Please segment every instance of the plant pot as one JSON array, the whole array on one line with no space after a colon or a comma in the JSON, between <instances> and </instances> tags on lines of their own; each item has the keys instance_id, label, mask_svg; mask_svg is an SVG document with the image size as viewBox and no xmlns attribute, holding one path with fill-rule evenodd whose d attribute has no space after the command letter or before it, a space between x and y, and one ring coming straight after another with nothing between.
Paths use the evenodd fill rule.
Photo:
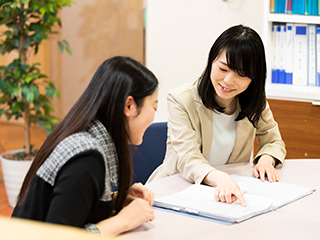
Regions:
<instances>
[{"instance_id":1,"label":"plant pot","mask_svg":"<svg viewBox=\"0 0 320 240\"><path fill-rule=\"evenodd\" d=\"M16 150L2 153L0 156L3 176L4 182L5 187L9 204L11 207L15 207L18 195L24 179L27 172L30 167L32 160L13 160L5 159L3 156L9 153L14 153L21 152L25 151L20 149L21 150Z\"/></svg>"}]
</instances>

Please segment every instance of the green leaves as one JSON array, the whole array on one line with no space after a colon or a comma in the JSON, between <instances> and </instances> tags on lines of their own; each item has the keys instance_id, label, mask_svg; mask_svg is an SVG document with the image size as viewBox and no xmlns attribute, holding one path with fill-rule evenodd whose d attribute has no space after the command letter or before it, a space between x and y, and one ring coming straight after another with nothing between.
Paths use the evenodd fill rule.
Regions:
<instances>
[{"instance_id":1,"label":"green leaves","mask_svg":"<svg viewBox=\"0 0 320 240\"><path fill-rule=\"evenodd\" d=\"M39 90L37 85L31 85L30 91L31 90L30 92L32 92L34 97L34 99L38 99L39 95L40 95Z\"/></svg>"},{"instance_id":2,"label":"green leaves","mask_svg":"<svg viewBox=\"0 0 320 240\"><path fill-rule=\"evenodd\" d=\"M64 49L65 49L70 56L72 55L72 50L70 48L69 43L65 40L61 41L63 42L59 41L58 40L58 44L60 52L63 53Z\"/></svg>"},{"instance_id":3,"label":"green leaves","mask_svg":"<svg viewBox=\"0 0 320 240\"><path fill-rule=\"evenodd\" d=\"M55 34L59 32L53 31L53 25L58 24L61 28L61 21L57 13L64 7L70 6L76 2L68 0L48 0L44 1L36 0L14 0L2 0L0 3L0 25L6 25L6 30L1 34L6 36L6 40L0 43L0 53L4 54L13 50L17 50L21 54L25 53L27 48L34 47L32 50L36 55L40 43L45 39L47 39L48 34ZM61 52L65 49L71 56L71 50L69 45L65 40L58 43Z\"/></svg>"},{"instance_id":4,"label":"green leaves","mask_svg":"<svg viewBox=\"0 0 320 240\"><path fill-rule=\"evenodd\" d=\"M52 83L49 83L49 86L45 89L47 96L49 96L51 98L55 97L60 98L60 93L55 87Z\"/></svg>"},{"instance_id":5,"label":"green leaves","mask_svg":"<svg viewBox=\"0 0 320 240\"><path fill-rule=\"evenodd\" d=\"M12 6L13 4L13 8L17 8L19 4L19 2L13 2Z\"/></svg>"},{"instance_id":6,"label":"green leaves","mask_svg":"<svg viewBox=\"0 0 320 240\"><path fill-rule=\"evenodd\" d=\"M13 90L13 95L16 97L18 97L20 92L20 88L19 87L15 87Z\"/></svg>"},{"instance_id":7,"label":"green leaves","mask_svg":"<svg viewBox=\"0 0 320 240\"><path fill-rule=\"evenodd\" d=\"M14 68L14 78L16 78L17 79L21 77L21 72L19 67L15 67L17 68Z\"/></svg>"},{"instance_id":8,"label":"green leaves","mask_svg":"<svg viewBox=\"0 0 320 240\"><path fill-rule=\"evenodd\" d=\"M52 82L48 80L47 76L41 73L39 63L28 65L30 55L38 53L39 46L44 39L47 39L49 34L57 34L53 27L61 26L61 21L57 13L64 7L70 6L76 2L69 0L0 0L0 35L0 54L16 52L20 55L6 66L0 66L0 116L4 115L9 119L13 118L17 119L22 118L25 112L29 112L29 125L32 123L39 124L41 128L46 128L46 133L49 134L58 122L57 118L51 115L54 110L51 104L51 99L55 97L59 98L60 94ZM57 43L61 52L65 50L69 55L73 54L67 41L63 40ZM30 149L30 144L26 142L26 147Z\"/></svg>"},{"instance_id":9,"label":"green leaves","mask_svg":"<svg viewBox=\"0 0 320 240\"><path fill-rule=\"evenodd\" d=\"M39 125L40 129L46 128L46 135L48 136L57 124L59 122L57 118L53 116L49 115L43 115L40 111L36 111L36 113L31 116L30 119L31 122L36 123ZM47 110L53 107L51 106L46 106L48 107Z\"/></svg>"},{"instance_id":10,"label":"green leaves","mask_svg":"<svg viewBox=\"0 0 320 240\"><path fill-rule=\"evenodd\" d=\"M20 59L16 59L7 66L0 66L0 113L6 115L7 119L13 118L18 119L23 116L23 113L27 107L30 109L30 123L38 123L42 128L46 128L47 133L51 132L58 121L55 117L51 115L54 110L50 102L51 99L55 97L60 98L60 93L52 82L48 80L46 75L42 74L40 70L41 65L37 63L30 65L22 64ZM40 92L39 88L43 88Z\"/></svg>"},{"instance_id":11,"label":"green leaves","mask_svg":"<svg viewBox=\"0 0 320 240\"><path fill-rule=\"evenodd\" d=\"M40 12L43 16L46 12L46 8L45 7L41 7L40 10Z\"/></svg>"}]
</instances>

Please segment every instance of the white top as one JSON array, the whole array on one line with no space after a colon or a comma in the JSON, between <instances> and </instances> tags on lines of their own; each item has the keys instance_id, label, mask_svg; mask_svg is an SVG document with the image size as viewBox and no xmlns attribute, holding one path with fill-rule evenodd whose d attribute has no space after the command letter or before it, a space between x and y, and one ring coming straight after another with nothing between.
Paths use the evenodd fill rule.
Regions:
<instances>
[{"instance_id":1,"label":"white top","mask_svg":"<svg viewBox=\"0 0 320 240\"><path fill-rule=\"evenodd\" d=\"M226 164L232 151L234 147L236 136L236 121L235 123L236 116L236 112L231 115L227 115L223 113L213 111L213 136L210 150L207 159L212 166L221 165Z\"/></svg>"}]
</instances>

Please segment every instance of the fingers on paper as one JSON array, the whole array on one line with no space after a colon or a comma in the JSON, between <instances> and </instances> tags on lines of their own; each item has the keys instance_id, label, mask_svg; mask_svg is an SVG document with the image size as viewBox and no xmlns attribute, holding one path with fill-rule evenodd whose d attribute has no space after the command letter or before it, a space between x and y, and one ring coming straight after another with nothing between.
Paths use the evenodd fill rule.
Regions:
<instances>
[{"instance_id":1,"label":"fingers on paper","mask_svg":"<svg viewBox=\"0 0 320 240\"><path fill-rule=\"evenodd\" d=\"M277 170L275 170L276 182L279 182L279 176Z\"/></svg>"},{"instance_id":2,"label":"fingers on paper","mask_svg":"<svg viewBox=\"0 0 320 240\"><path fill-rule=\"evenodd\" d=\"M260 176L259 172L256 167L253 169L253 176L256 178L260 178Z\"/></svg>"},{"instance_id":3,"label":"fingers on paper","mask_svg":"<svg viewBox=\"0 0 320 240\"><path fill-rule=\"evenodd\" d=\"M261 181L264 182L265 180L265 171L264 170L260 170L260 173L259 173Z\"/></svg>"},{"instance_id":4,"label":"fingers on paper","mask_svg":"<svg viewBox=\"0 0 320 240\"><path fill-rule=\"evenodd\" d=\"M236 190L232 192L228 191L221 191L216 189L214 196L216 201L221 202L227 203L230 204L234 202L238 199L241 205L244 207L246 206L246 202L243 196L240 191L241 190L236 189Z\"/></svg>"},{"instance_id":5,"label":"fingers on paper","mask_svg":"<svg viewBox=\"0 0 320 240\"><path fill-rule=\"evenodd\" d=\"M270 182L277 182L279 181L279 177L276 169L272 166L271 166L268 168L258 167L256 166L253 170L253 176L256 178L260 178L262 182L265 182L267 180Z\"/></svg>"},{"instance_id":6,"label":"fingers on paper","mask_svg":"<svg viewBox=\"0 0 320 240\"><path fill-rule=\"evenodd\" d=\"M218 189L215 189L214 196L215 199L218 203L220 200L219 194L220 194Z\"/></svg>"},{"instance_id":7,"label":"fingers on paper","mask_svg":"<svg viewBox=\"0 0 320 240\"><path fill-rule=\"evenodd\" d=\"M279 181L279 177L277 172L276 169L272 169L271 171L267 171L267 175L269 183L270 182L277 182Z\"/></svg>"},{"instance_id":8,"label":"fingers on paper","mask_svg":"<svg viewBox=\"0 0 320 240\"><path fill-rule=\"evenodd\" d=\"M234 194L239 201L241 205L241 206L246 207L246 203L245 199L240 190L236 190Z\"/></svg>"},{"instance_id":9,"label":"fingers on paper","mask_svg":"<svg viewBox=\"0 0 320 240\"><path fill-rule=\"evenodd\" d=\"M231 191L230 193L229 191L225 193L225 199L228 204L230 204L234 202L233 200L232 202L232 196Z\"/></svg>"}]
</instances>

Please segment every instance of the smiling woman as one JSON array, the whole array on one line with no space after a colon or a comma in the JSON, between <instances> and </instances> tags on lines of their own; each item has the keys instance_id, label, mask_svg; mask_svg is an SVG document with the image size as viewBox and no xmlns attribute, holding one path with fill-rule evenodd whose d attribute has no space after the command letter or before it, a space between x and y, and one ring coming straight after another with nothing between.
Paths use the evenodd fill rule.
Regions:
<instances>
[{"instance_id":1,"label":"smiling woman","mask_svg":"<svg viewBox=\"0 0 320 240\"><path fill-rule=\"evenodd\" d=\"M275 167L281 165L286 155L286 151L277 124L274 120L265 95L266 63L263 43L259 35L252 28L241 25L237 25L229 28L220 35L214 43L210 50L207 65L201 77L194 83L186 84L172 91L168 97L168 140L166 157L162 165L158 167L148 180L148 182L171 175L180 173L191 182L202 183L217 187L215 191L215 197L217 201L231 203L238 199L244 207L246 203L238 186L229 175L214 168L216 165L250 161L256 135L260 143L259 150L253 161L255 165L253 172L253 176L265 181L265 174L270 182L280 181Z\"/></svg>"},{"instance_id":2,"label":"smiling woman","mask_svg":"<svg viewBox=\"0 0 320 240\"><path fill-rule=\"evenodd\" d=\"M223 50L218 57L212 64L211 77L211 81L213 86L216 93L215 99L220 106L224 106L224 113L228 115L233 114L236 110L237 103L235 97L240 94L247 89L252 80L248 77L242 75L232 70L228 67L226 56L226 50Z\"/></svg>"}]
</instances>

